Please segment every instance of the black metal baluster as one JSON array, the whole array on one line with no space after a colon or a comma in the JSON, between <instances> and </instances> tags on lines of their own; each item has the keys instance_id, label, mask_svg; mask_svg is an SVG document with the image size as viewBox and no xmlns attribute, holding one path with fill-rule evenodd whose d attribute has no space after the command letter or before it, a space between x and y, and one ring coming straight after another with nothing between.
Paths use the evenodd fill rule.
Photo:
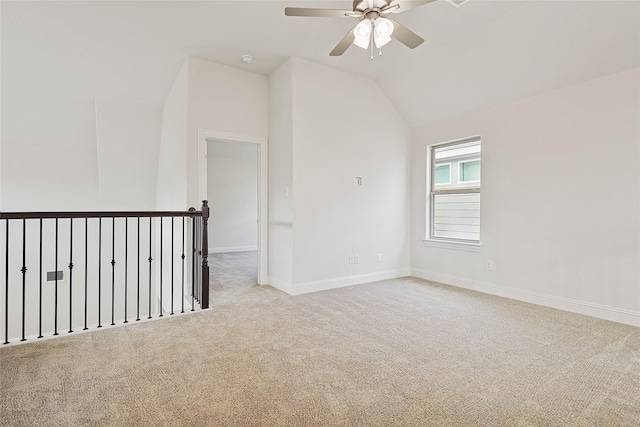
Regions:
<instances>
[{"instance_id":1,"label":"black metal baluster","mask_svg":"<svg viewBox=\"0 0 640 427\"><path fill-rule=\"evenodd\" d=\"M185 230L185 218L183 215L182 220L182 251L181 258L182 262L181 275L181 313L184 313L184 300L185 282L184 278L185 268Z\"/></svg>"},{"instance_id":2,"label":"black metal baluster","mask_svg":"<svg viewBox=\"0 0 640 427\"><path fill-rule=\"evenodd\" d=\"M125 294L124 303L124 324L128 323L127 316L127 311L128 277L128 217L125 217L125 254L124 267L125 271L124 288L124 296Z\"/></svg>"},{"instance_id":3,"label":"black metal baluster","mask_svg":"<svg viewBox=\"0 0 640 427\"><path fill-rule=\"evenodd\" d=\"M42 284L43 273L42 260L43 240L42 236L43 230L43 220L41 217L39 220L39 241L40 239L39 246L39 333L38 338L43 338L42 331Z\"/></svg>"},{"instance_id":4,"label":"black metal baluster","mask_svg":"<svg viewBox=\"0 0 640 427\"><path fill-rule=\"evenodd\" d=\"M149 259L148 257L149 265L149 296L148 294L149 306L148 319L152 319L151 302L152 304L151 298L152 298L151 294L152 288L152 261L153 259L151 255L152 253L152 217L149 217Z\"/></svg>"},{"instance_id":5,"label":"black metal baluster","mask_svg":"<svg viewBox=\"0 0 640 427\"><path fill-rule=\"evenodd\" d=\"M136 321L140 321L140 218L138 215L137 220L137 304L136 317Z\"/></svg>"},{"instance_id":6,"label":"black metal baluster","mask_svg":"<svg viewBox=\"0 0 640 427\"><path fill-rule=\"evenodd\" d=\"M72 260L73 258L73 218L70 218L70 252L69 275L69 331L67 332L71 333L73 332L72 323L72 282L72 274L74 265Z\"/></svg>"},{"instance_id":7,"label":"black metal baluster","mask_svg":"<svg viewBox=\"0 0 640 427\"><path fill-rule=\"evenodd\" d=\"M84 326L83 330L88 330L87 322L88 306L88 218L85 218L85 273L84 271L85 276L84 299Z\"/></svg>"},{"instance_id":8,"label":"black metal baluster","mask_svg":"<svg viewBox=\"0 0 640 427\"><path fill-rule=\"evenodd\" d=\"M21 341L25 341L25 320L26 301L25 303L26 295L26 274L27 270L26 263L26 219L23 218L23 228L22 237L23 241L22 260L23 265L21 269L22 275L22 336Z\"/></svg>"},{"instance_id":9,"label":"black metal baluster","mask_svg":"<svg viewBox=\"0 0 640 427\"><path fill-rule=\"evenodd\" d=\"M97 328L102 328L101 321L101 266L102 256L101 258L102 246L101 242L102 238L102 232L101 234L102 225L102 217L99 217L99 239L98 262L98 324Z\"/></svg>"},{"instance_id":10,"label":"black metal baluster","mask_svg":"<svg viewBox=\"0 0 640 427\"><path fill-rule=\"evenodd\" d=\"M160 217L160 248L159 246L160 254L160 259L159 274L160 272L159 283L160 287L159 294L160 303L159 312L159 317L163 317L163 291L162 287L163 281L163 265L164 267L163 260L163 227L164 217Z\"/></svg>"},{"instance_id":11,"label":"black metal baluster","mask_svg":"<svg viewBox=\"0 0 640 427\"><path fill-rule=\"evenodd\" d=\"M111 326L115 325L114 317L115 313L115 263L116 265L115 256L115 217L112 217L112 258L111 262L112 270L112 295L111 303L112 307L111 308L112 319Z\"/></svg>"},{"instance_id":12,"label":"black metal baluster","mask_svg":"<svg viewBox=\"0 0 640 427\"><path fill-rule=\"evenodd\" d=\"M58 311L58 273L57 275L58 269L58 218L55 218L55 278L55 285L54 308L54 336L58 335L57 329Z\"/></svg>"},{"instance_id":13,"label":"black metal baluster","mask_svg":"<svg viewBox=\"0 0 640 427\"><path fill-rule=\"evenodd\" d=\"M171 239L171 311L170 315L174 315L174 221L175 223L173 215L171 218L171 230L172 234Z\"/></svg>"},{"instance_id":14,"label":"black metal baluster","mask_svg":"<svg viewBox=\"0 0 640 427\"><path fill-rule=\"evenodd\" d=\"M9 221L10 220L6 219L6 253L5 284L5 339L4 344L9 344L8 335L8 312L9 290Z\"/></svg>"}]
</instances>

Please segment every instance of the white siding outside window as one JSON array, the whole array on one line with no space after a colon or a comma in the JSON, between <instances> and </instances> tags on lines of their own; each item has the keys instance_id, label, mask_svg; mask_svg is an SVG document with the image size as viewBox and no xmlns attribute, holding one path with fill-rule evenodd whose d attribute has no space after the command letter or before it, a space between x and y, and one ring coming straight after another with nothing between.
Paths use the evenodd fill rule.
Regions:
<instances>
[{"instance_id":1,"label":"white siding outside window","mask_svg":"<svg viewBox=\"0 0 640 427\"><path fill-rule=\"evenodd\" d=\"M469 193L467 194L435 194L433 200L433 236L440 238L461 239L475 241L479 241L480 237L480 193Z\"/></svg>"}]
</instances>

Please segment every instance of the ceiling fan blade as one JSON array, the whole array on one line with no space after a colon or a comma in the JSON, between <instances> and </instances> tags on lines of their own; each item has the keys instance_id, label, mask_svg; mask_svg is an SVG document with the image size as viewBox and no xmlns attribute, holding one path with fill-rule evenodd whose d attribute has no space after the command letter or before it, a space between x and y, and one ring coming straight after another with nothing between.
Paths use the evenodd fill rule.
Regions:
<instances>
[{"instance_id":1,"label":"ceiling fan blade","mask_svg":"<svg viewBox=\"0 0 640 427\"><path fill-rule=\"evenodd\" d=\"M394 30L391 37L393 37L413 50L415 48L424 42L424 39L406 27L396 21L390 20L394 25Z\"/></svg>"},{"instance_id":2,"label":"ceiling fan blade","mask_svg":"<svg viewBox=\"0 0 640 427\"><path fill-rule=\"evenodd\" d=\"M355 39L355 28L348 32L345 36L335 47L330 53L330 56L339 56L343 54L353 43Z\"/></svg>"},{"instance_id":3,"label":"ceiling fan blade","mask_svg":"<svg viewBox=\"0 0 640 427\"><path fill-rule=\"evenodd\" d=\"M344 18L350 17L355 13L353 11L349 10L323 9L309 8L285 7L285 15L288 16L316 17Z\"/></svg>"},{"instance_id":4,"label":"ceiling fan blade","mask_svg":"<svg viewBox=\"0 0 640 427\"><path fill-rule=\"evenodd\" d=\"M400 13L423 5L434 1L436 0L397 0L391 2L389 6L387 6L382 12L388 11L392 13Z\"/></svg>"}]
</instances>

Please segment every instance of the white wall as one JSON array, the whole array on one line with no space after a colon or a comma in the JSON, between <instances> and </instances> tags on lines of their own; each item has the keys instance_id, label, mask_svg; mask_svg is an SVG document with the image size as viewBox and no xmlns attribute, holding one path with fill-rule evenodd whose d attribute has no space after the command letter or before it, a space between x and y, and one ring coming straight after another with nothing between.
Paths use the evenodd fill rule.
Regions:
<instances>
[{"instance_id":1,"label":"white wall","mask_svg":"<svg viewBox=\"0 0 640 427\"><path fill-rule=\"evenodd\" d=\"M101 208L107 210L121 209L150 210L155 207L155 190L161 131L162 113L159 108L140 104L126 103L114 100L98 99L96 105L96 114L98 147L99 188Z\"/></svg>"},{"instance_id":2,"label":"white wall","mask_svg":"<svg viewBox=\"0 0 640 427\"><path fill-rule=\"evenodd\" d=\"M408 226L409 178L408 170L410 134L407 126L390 102L373 81L306 61L294 58L289 65L291 69L292 178L295 188L290 194L293 201L293 282L276 284L288 292L297 293L409 274ZM354 188L354 176L363 176L364 188ZM279 76L279 87L286 86L287 70L283 70ZM359 263L349 264L350 255L358 255ZM378 261L378 253L382 253L382 261ZM282 130L285 140L286 145L286 131ZM280 255L272 252L271 258Z\"/></svg>"},{"instance_id":3,"label":"white wall","mask_svg":"<svg viewBox=\"0 0 640 427\"><path fill-rule=\"evenodd\" d=\"M33 100L34 107L23 106L19 95L4 97L2 174L3 210L11 211L128 210L147 210L154 206L155 183L161 118L159 107L105 99L85 99L45 98L39 101Z\"/></svg>"},{"instance_id":4,"label":"white wall","mask_svg":"<svg viewBox=\"0 0 640 427\"><path fill-rule=\"evenodd\" d=\"M294 193L293 172L293 115L292 92L292 58L281 66L270 75L269 84L270 95L269 100L269 281L271 285L280 284L287 286L293 282L293 198Z\"/></svg>"},{"instance_id":5,"label":"white wall","mask_svg":"<svg viewBox=\"0 0 640 427\"><path fill-rule=\"evenodd\" d=\"M96 127L96 105L94 99L71 99L64 97L25 97L15 88L3 89L2 134L2 187L3 211L67 210L95 209L99 204L99 167Z\"/></svg>"},{"instance_id":6,"label":"white wall","mask_svg":"<svg viewBox=\"0 0 640 427\"><path fill-rule=\"evenodd\" d=\"M208 172L207 199L211 207L210 212L211 219L209 223L209 253L215 253L249 251L257 250L258 190L258 146L254 144L217 141L209 141L208 145L207 158Z\"/></svg>"},{"instance_id":7,"label":"white wall","mask_svg":"<svg viewBox=\"0 0 640 427\"><path fill-rule=\"evenodd\" d=\"M182 210L192 206L199 210L203 201L198 199L198 130L203 129L249 136L266 139L268 134L268 81L267 77L197 58L190 57L186 59L176 79L164 105L163 116L162 144L158 169L157 208L162 209Z\"/></svg>"},{"instance_id":8,"label":"white wall","mask_svg":"<svg viewBox=\"0 0 640 427\"><path fill-rule=\"evenodd\" d=\"M0 161L0 211L4 210L3 209L2 196L2 162ZM2 46L1 37L1 31L0 34L0 95L2 92L2 80L1 76L2 72L2 63L1 44ZM0 120L0 159L2 158L2 120ZM2 107L1 109L2 102L0 102L0 119L2 116ZM1 8L0 6L0 23L1 21ZM0 274L2 271L0 268Z\"/></svg>"},{"instance_id":9,"label":"white wall","mask_svg":"<svg viewBox=\"0 0 640 427\"><path fill-rule=\"evenodd\" d=\"M639 68L624 72L467 115L414 130L412 149L412 206L411 259L412 273L416 276L567 310L640 325L640 149ZM481 248L477 252L430 246L424 244L426 217L425 159L428 145L477 134L482 136ZM493 261L494 271L484 270L487 259Z\"/></svg>"},{"instance_id":10,"label":"white wall","mask_svg":"<svg viewBox=\"0 0 640 427\"><path fill-rule=\"evenodd\" d=\"M187 168L188 204L199 209L202 201L197 198L198 166L198 130L203 129L249 136L266 140L268 135L268 77L197 58L188 58L188 123Z\"/></svg>"},{"instance_id":11,"label":"white wall","mask_svg":"<svg viewBox=\"0 0 640 427\"><path fill-rule=\"evenodd\" d=\"M186 59L167 97L163 109L161 140L157 170L156 201L156 210L187 210L187 157L188 115L188 63Z\"/></svg>"}]
</instances>

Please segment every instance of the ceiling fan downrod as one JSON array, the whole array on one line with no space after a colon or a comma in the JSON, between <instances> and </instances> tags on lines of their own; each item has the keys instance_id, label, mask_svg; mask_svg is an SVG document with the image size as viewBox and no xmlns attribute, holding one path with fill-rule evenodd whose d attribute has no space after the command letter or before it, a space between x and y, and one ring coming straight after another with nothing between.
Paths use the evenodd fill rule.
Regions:
<instances>
[{"instance_id":1,"label":"ceiling fan downrod","mask_svg":"<svg viewBox=\"0 0 640 427\"><path fill-rule=\"evenodd\" d=\"M375 26L375 22L376 21L372 20L372 30L370 36L371 58L370 56L371 61L372 60L374 59L374 38Z\"/></svg>"}]
</instances>

